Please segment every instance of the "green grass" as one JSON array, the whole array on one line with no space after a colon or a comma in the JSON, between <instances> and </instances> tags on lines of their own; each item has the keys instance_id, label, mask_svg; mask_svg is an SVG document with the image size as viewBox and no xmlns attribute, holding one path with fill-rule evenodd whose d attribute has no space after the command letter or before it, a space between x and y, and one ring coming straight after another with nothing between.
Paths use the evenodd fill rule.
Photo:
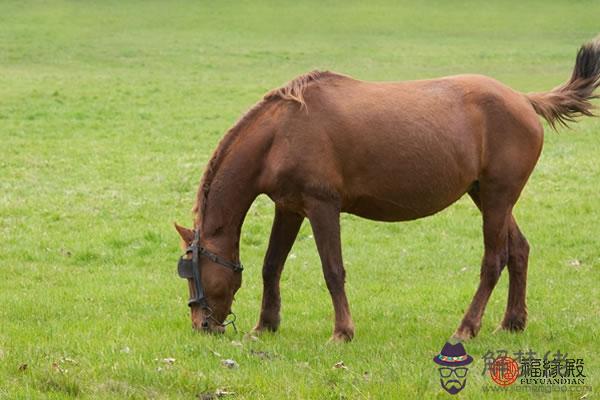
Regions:
<instances>
[{"instance_id":1,"label":"green grass","mask_svg":"<svg viewBox=\"0 0 600 400\"><path fill-rule=\"evenodd\" d=\"M180 244L170 222L190 223L193 200L203 168L224 131L267 90L313 68L331 69L370 80L402 80L470 72L488 74L522 91L548 90L569 77L578 45L597 34L600 6L595 1L467 2L404 2L336 3L327 1L294 3L172 2L1 2L0 11L0 398L195 398L198 394L224 388L237 394L226 398L411 398L449 398L438 383L432 358L457 326L477 284L482 247L480 216L467 198L432 218L408 223L382 224L343 215L342 228L348 293L356 327L356 340L349 345L325 345L332 328L332 309L309 226L304 224L282 280L283 309L281 331L250 342L242 337L256 322L261 301L261 263L267 244L273 206L266 197L259 197L251 209L243 229L241 256L247 268L235 305L240 333L227 332L223 337L207 337L191 332L187 306L187 288L174 272ZM530 323L524 334L492 333L502 317L506 301L507 275L503 276L490 301L480 335L465 345L475 359L467 387L457 398L480 399L491 378L481 375L483 354L490 349L561 350L584 359L592 398L600 388L599 291L600 185L600 121L588 118L561 134L547 133L544 153L516 209L517 217L532 246L528 293ZM234 358L240 368L226 369L220 365L223 358ZM580 398L584 392L555 395L560 398ZM169 356L177 359L171 367L161 361ZM349 369L331 368L341 360ZM500 399L509 395L501 393L488 396Z\"/></svg>"}]
</instances>

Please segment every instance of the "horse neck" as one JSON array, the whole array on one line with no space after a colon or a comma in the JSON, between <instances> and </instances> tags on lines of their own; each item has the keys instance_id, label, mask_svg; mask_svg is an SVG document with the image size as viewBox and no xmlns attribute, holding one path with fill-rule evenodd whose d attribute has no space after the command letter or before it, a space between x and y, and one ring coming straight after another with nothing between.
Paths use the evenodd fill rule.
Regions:
<instances>
[{"instance_id":1,"label":"horse neck","mask_svg":"<svg viewBox=\"0 0 600 400\"><path fill-rule=\"evenodd\" d=\"M241 132L229 148L225 149L226 153L218 166L209 188L207 196L201 201L206 203L200 205L200 222L203 246L223 257L233 261L239 261L239 243L242 225L248 210L253 202L260 193L259 184L263 161L268 150L269 131L262 132Z\"/></svg>"}]
</instances>

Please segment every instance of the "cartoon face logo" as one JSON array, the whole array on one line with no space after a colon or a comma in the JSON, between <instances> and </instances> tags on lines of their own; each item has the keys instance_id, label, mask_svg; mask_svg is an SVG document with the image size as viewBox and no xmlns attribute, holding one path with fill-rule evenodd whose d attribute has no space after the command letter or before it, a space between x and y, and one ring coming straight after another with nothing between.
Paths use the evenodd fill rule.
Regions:
<instances>
[{"instance_id":1,"label":"cartoon face logo","mask_svg":"<svg viewBox=\"0 0 600 400\"><path fill-rule=\"evenodd\" d=\"M465 366L472 363L473 358L467 354L462 343L451 344L447 342L439 354L432 360L441 367L438 368L441 387L453 396L466 387L468 368Z\"/></svg>"}]
</instances>

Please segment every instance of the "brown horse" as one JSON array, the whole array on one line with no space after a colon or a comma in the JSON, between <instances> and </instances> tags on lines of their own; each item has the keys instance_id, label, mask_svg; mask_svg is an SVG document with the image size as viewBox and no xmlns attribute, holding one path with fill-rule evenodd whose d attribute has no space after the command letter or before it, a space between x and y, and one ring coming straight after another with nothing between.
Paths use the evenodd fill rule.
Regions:
<instances>
[{"instance_id":1,"label":"brown horse","mask_svg":"<svg viewBox=\"0 0 600 400\"><path fill-rule=\"evenodd\" d=\"M264 284L261 313L255 331L276 331L280 321L280 279L284 264L304 218L310 221L335 313L333 340L351 340L355 331L344 288L345 272L342 260L339 217L342 211L378 221L405 221L429 216L447 207L468 193L481 212L483 219L484 253L481 267L479 287L454 337L467 340L478 333L485 307L504 267L508 265L509 283L507 309L500 327L513 331L523 330L527 321L526 290L529 246L511 212L542 151L543 129L538 113L554 128L582 115L591 115L593 92L600 84L600 40L596 39L579 49L572 75L568 82L546 93L522 94L486 76L464 75L428 80L386 83L365 82L335 73L315 71L296 78L285 86L270 92L257 104L224 136L205 171L194 209L194 230L176 226L194 260L181 259L180 274L189 280L191 315L194 329L222 333L235 294L241 285L241 265L239 261L239 243L242 223L251 204L259 194L266 193L275 203L275 216L262 272Z\"/></svg>"}]
</instances>

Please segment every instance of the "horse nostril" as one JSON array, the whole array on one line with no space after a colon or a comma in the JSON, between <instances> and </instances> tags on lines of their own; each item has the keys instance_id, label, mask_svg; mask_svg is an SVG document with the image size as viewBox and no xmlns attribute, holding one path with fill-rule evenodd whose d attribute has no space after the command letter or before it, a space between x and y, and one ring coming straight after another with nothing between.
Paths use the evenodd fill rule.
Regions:
<instances>
[{"instance_id":1,"label":"horse nostril","mask_svg":"<svg viewBox=\"0 0 600 400\"><path fill-rule=\"evenodd\" d=\"M203 321L201 324L202 329L206 330L209 328L209 324L208 321Z\"/></svg>"}]
</instances>

